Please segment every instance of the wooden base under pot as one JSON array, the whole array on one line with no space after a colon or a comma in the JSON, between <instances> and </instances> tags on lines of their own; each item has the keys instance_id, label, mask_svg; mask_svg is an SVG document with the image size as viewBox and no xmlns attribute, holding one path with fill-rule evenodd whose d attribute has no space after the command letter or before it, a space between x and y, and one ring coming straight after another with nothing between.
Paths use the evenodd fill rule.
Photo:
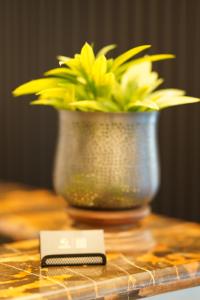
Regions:
<instances>
[{"instance_id":1,"label":"wooden base under pot","mask_svg":"<svg viewBox=\"0 0 200 300\"><path fill-rule=\"evenodd\" d=\"M68 215L74 220L81 223L96 226L112 226L131 225L136 223L140 220L149 215L150 211L150 207L146 205L147 206L144 206L132 209L118 211L100 210L95 210L85 209L74 207L68 206L67 211Z\"/></svg>"},{"instance_id":2,"label":"wooden base under pot","mask_svg":"<svg viewBox=\"0 0 200 300\"><path fill-rule=\"evenodd\" d=\"M150 206L144 206L133 209L117 211L98 211L86 209L71 207L67 207L67 213L71 218L73 220L72 227L79 230L86 229L91 229L100 228L104 229L106 249L107 251L118 252L136 252L149 251L156 244L151 233L148 229L142 227L143 222L138 222L150 214Z\"/></svg>"}]
</instances>

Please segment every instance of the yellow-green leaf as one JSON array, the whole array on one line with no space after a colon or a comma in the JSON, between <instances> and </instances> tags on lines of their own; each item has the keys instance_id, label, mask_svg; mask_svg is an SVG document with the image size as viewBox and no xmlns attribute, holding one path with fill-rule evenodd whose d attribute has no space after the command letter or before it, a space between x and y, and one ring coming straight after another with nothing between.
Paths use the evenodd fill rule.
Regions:
<instances>
[{"instance_id":1,"label":"yellow-green leaf","mask_svg":"<svg viewBox=\"0 0 200 300\"><path fill-rule=\"evenodd\" d=\"M43 90L40 92L36 94L39 95L39 99L55 99L64 101L71 102L75 101L75 89L73 85L69 85L64 88L55 88Z\"/></svg>"},{"instance_id":2,"label":"yellow-green leaf","mask_svg":"<svg viewBox=\"0 0 200 300\"><path fill-rule=\"evenodd\" d=\"M102 55L96 59L92 67L92 77L95 82L98 86L99 83L99 85L101 84L101 80L105 79L104 78L104 74L106 73L107 68L107 64L106 59L104 55Z\"/></svg>"},{"instance_id":3,"label":"yellow-green leaf","mask_svg":"<svg viewBox=\"0 0 200 300\"><path fill-rule=\"evenodd\" d=\"M46 99L51 98L63 98L66 93L66 88L62 88L58 87L59 88L52 88L43 90L37 93L37 95Z\"/></svg>"},{"instance_id":4,"label":"yellow-green leaf","mask_svg":"<svg viewBox=\"0 0 200 300\"><path fill-rule=\"evenodd\" d=\"M151 100L156 102L157 100L158 102L161 97L172 97L181 96L185 95L185 91L184 90L176 89L170 88L172 89L161 89L156 91L151 94L150 98Z\"/></svg>"},{"instance_id":5,"label":"yellow-green leaf","mask_svg":"<svg viewBox=\"0 0 200 300\"><path fill-rule=\"evenodd\" d=\"M58 87L61 84L66 83L66 80L65 80L61 78L41 78L43 79L38 79L30 81L18 87L13 91L13 95L15 96L19 96L29 94L34 94L39 92L42 90L54 87Z\"/></svg>"},{"instance_id":6,"label":"yellow-green leaf","mask_svg":"<svg viewBox=\"0 0 200 300\"><path fill-rule=\"evenodd\" d=\"M127 51L121 55L117 57L114 61L112 69L113 71L115 70L121 65L137 54L151 47L151 45L143 45L141 46L135 47Z\"/></svg>"},{"instance_id":7,"label":"yellow-green leaf","mask_svg":"<svg viewBox=\"0 0 200 300\"><path fill-rule=\"evenodd\" d=\"M77 101L69 103L69 106L73 107L80 110L89 111L93 110L96 111L100 111L105 112L107 111L105 107L100 103L98 101L88 100L84 100L80 101Z\"/></svg>"},{"instance_id":8,"label":"yellow-green leaf","mask_svg":"<svg viewBox=\"0 0 200 300\"><path fill-rule=\"evenodd\" d=\"M93 53L93 48L87 43L85 43L81 50L80 59L80 61L83 67L88 74L91 70L92 64L93 64L95 60L94 51Z\"/></svg>"},{"instance_id":9,"label":"yellow-green leaf","mask_svg":"<svg viewBox=\"0 0 200 300\"><path fill-rule=\"evenodd\" d=\"M111 71L113 65L114 59L110 58L111 59L107 59L107 71Z\"/></svg>"},{"instance_id":10,"label":"yellow-green leaf","mask_svg":"<svg viewBox=\"0 0 200 300\"><path fill-rule=\"evenodd\" d=\"M160 99L156 101L156 103L159 107L159 109L167 108L167 107L179 105L195 103L195 102L199 102L200 100L199 98L197 98L186 96L179 96L175 97L166 97L160 98Z\"/></svg>"},{"instance_id":11,"label":"yellow-green leaf","mask_svg":"<svg viewBox=\"0 0 200 300\"><path fill-rule=\"evenodd\" d=\"M126 108L127 111L128 109L128 111L132 109L133 108L134 108L140 111L145 111L146 109L149 110L159 110L159 106L155 103L151 101L147 100L143 101L136 101L128 104Z\"/></svg>"},{"instance_id":12,"label":"yellow-green leaf","mask_svg":"<svg viewBox=\"0 0 200 300\"><path fill-rule=\"evenodd\" d=\"M66 64L67 61L71 59L71 58L64 56L58 55L60 56L57 56L58 61L59 59L59 64L61 65Z\"/></svg>"},{"instance_id":13,"label":"yellow-green leaf","mask_svg":"<svg viewBox=\"0 0 200 300\"><path fill-rule=\"evenodd\" d=\"M67 68L54 68L56 69L52 69L44 73L45 76L54 76L63 75L67 75L65 76L71 75L75 76L76 75L75 72Z\"/></svg>"},{"instance_id":14,"label":"yellow-green leaf","mask_svg":"<svg viewBox=\"0 0 200 300\"><path fill-rule=\"evenodd\" d=\"M106 46L101 49L97 54L96 56L97 58L101 56L101 55L105 55L110 51L116 48L116 45L115 44L111 44L111 45Z\"/></svg>"},{"instance_id":15,"label":"yellow-green leaf","mask_svg":"<svg viewBox=\"0 0 200 300\"><path fill-rule=\"evenodd\" d=\"M125 71L129 68L137 64L139 64L145 62L152 62L164 60L171 59L175 58L175 56L171 54L157 54L155 55L151 55L142 57L131 61L126 63L123 65L116 71L118 75L119 75Z\"/></svg>"},{"instance_id":16,"label":"yellow-green leaf","mask_svg":"<svg viewBox=\"0 0 200 300\"><path fill-rule=\"evenodd\" d=\"M38 100L33 101L32 100L31 105L43 105L52 106L56 108L57 109L65 109L70 110L70 108L66 103L66 102L61 101L57 99L40 99Z\"/></svg>"}]
</instances>

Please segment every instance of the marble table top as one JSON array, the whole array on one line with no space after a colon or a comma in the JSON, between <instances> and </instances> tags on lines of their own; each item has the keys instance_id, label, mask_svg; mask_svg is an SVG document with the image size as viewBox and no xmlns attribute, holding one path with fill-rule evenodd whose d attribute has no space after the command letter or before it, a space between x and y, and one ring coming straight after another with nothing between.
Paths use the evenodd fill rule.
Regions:
<instances>
[{"instance_id":1,"label":"marble table top","mask_svg":"<svg viewBox=\"0 0 200 300\"><path fill-rule=\"evenodd\" d=\"M1 203L0 220L0 233L8 236L16 241L12 243L4 244L0 247L0 299L13 299L22 300L41 299L58 300L67 299L72 300L109 299L137 299L176 290L200 285L200 225L156 215L151 215L136 225L131 227L118 228L105 230L105 240L108 263L104 266L58 267L40 268L40 261L38 234L41 229L79 229L84 227L74 223L68 218L64 201L47 190L30 190L19 186L3 188L0 187L0 199Z\"/></svg>"}]
</instances>

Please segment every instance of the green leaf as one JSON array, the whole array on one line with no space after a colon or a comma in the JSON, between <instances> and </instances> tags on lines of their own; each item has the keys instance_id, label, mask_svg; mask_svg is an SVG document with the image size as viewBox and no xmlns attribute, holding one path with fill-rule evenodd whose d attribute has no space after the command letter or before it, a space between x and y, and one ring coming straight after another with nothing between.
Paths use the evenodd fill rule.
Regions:
<instances>
[{"instance_id":1,"label":"green leaf","mask_svg":"<svg viewBox=\"0 0 200 300\"><path fill-rule=\"evenodd\" d=\"M185 91L184 90L176 89L161 89L159 90L158 90L154 92L150 95L150 100L154 101L156 101L154 102L159 101L160 98L165 97L169 97L167 98L172 97L181 96L185 95Z\"/></svg>"},{"instance_id":2,"label":"green leaf","mask_svg":"<svg viewBox=\"0 0 200 300\"><path fill-rule=\"evenodd\" d=\"M147 100L143 101L136 101L128 104L126 108L127 111L129 111L133 109L137 110L138 111L159 110L159 106L155 103L151 101Z\"/></svg>"},{"instance_id":3,"label":"green leaf","mask_svg":"<svg viewBox=\"0 0 200 300\"><path fill-rule=\"evenodd\" d=\"M98 78L106 73L107 69L107 64L106 57L103 55L102 55L98 57L95 61L92 67L92 72L93 77L94 77Z\"/></svg>"},{"instance_id":4,"label":"green leaf","mask_svg":"<svg viewBox=\"0 0 200 300\"><path fill-rule=\"evenodd\" d=\"M101 102L103 105L107 110L108 111L113 112L117 112L121 111L121 107L117 104L119 103L116 103L110 99L99 98L98 100L100 104Z\"/></svg>"},{"instance_id":5,"label":"green leaf","mask_svg":"<svg viewBox=\"0 0 200 300\"><path fill-rule=\"evenodd\" d=\"M167 108L167 107L179 105L188 104L199 102L200 102L200 99L198 98L191 97L187 96L178 96L174 97L166 97L160 98L160 99L156 101L156 103L159 107L159 109Z\"/></svg>"},{"instance_id":6,"label":"green leaf","mask_svg":"<svg viewBox=\"0 0 200 300\"><path fill-rule=\"evenodd\" d=\"M74 76L76 75L75 72L67 68L54 68L56 69L52 69L44 73L45 76L55 76L66 75L66 76L70 75Z\"/></svg>"},{"instance_id":7,"label":"green leaf","mask_svg":"<svg viewBox=\"0 0 200 300\"><path fill-rule=\"evenodd\" d=\"M58 87L59 88L52 88L43 90L37 93L37 95L40 95L38 96L45 98L43 99L54 98L62 98L60 99L64 98L64 97L66 93L66 88L62 88Z\"/></svg>"},{"instance_id":8,"label":"green leaf","mask_svg":"<svg viewBox=\"0 0 200 300\"><path fill-rule=\"evenodd\" d=\"M13 95L15 96L19 96L29 94L34 94L39 92L42 90L54 87L58 87L61 84L66 84L67 82L66 80L59 78L41 78L43 79L38 79L30 81L18 87L13 91Z\"/></svg>"},{"instance_id":9,"label":"green leaf","mask_svg":"<svg viewBox=\"0 0 200 300\"><path fill-rule=\"evenodd\" d=\"M85 43L81 50L80 57L80 61L82 66L86 72L87 73L89 73L91 70L91 68L95 60L94 51L93 53L93 48L87 43Z\"/></svg>"},{"instance_id":10,"label":"green leaf","mask_svg":"<svg viewBox=\"0 0 200 300\"><path fill-rule=\"evenodd\" d=\"M151 47L151 45L144 45L136 47L135 47L127 51L121 55L117 57L114 61L112 69L113 71L115 70L121 65L134 56L139 53Z\"/></svg>"},{"instance_id":11,"label":"green leaf","mask_svg":"<svg viewBox=\"0 0 200 300\"><path fill-rule=\"evenodd\" d=\"M74 71L68 68L57 68L50 70L44 73L45 77L46 76L58 77L66 79L69 83L72 83L77 84L77 80L78 80L77 76L78 74Z\"/></svg>"},{"instance_id":12,"label":"green leaf","mask_svg":"<svg viewBox=\"0 0 200 300\"><path fill-rule=\"evenodd\" d=\"M146 56L130 61L123 65L116 71L117 75L119 75L126 71L126 70L134 65L139 64L145 62L152 62L164 60L171 59L175 58L175 56L171 54L158 54L154 55Z\"/></svg>"},{"instance_id":13,"label":"green leaf","mask_svg":"<svg viewBox=\"0 0 200 300\"><path fill-rule=\"evenodd\" d=\"M91 110L95 111L99 111L106 112L107 111L105 107L100 103L98 101L88 100L80 100L82 101L78 101L69 103L69 107L70 106L76 109L86 111L91 111Z\"/></svg>"},{"instance_id":14,"label":"green leaf","mask_svg":"<svg viewBox=\"0 0 200 300\"><path fill-rule=\"evenodd\" d=\"M41 99L37 100L33 101L32 100L31 105L44 105L51 106L57 109L65 109L70 110L71 108L64 102L57 99Z\"/></svg>"},{"instance_id":15,"label":"green leaf","mask_svg":"<svg viewBox=\"0 0 200 300\"><path fill-rule=\"evenodd\" d=\"M64 56L59 55L60 56L57 56L58 61L59 59L59 65L67 64L65 63L71 59L71 58Z\"/></svg>"},{"instance_id":16,"label":"green leaf","mask_svg":"<svg viewBox=\"0 0 200 300\"><path fill-rule=\"evenodd\" d=\"M66 61L65 64L68 68L72 70L75 74L79 74L80 76L82 67L81 65L81 61L80 58L81 58L80 54L75 54L74 58L72 58Z\"/></svg>"},{"instance_id":17,"label":"green leaf","mask_svg":"<svg viewBox=\"0 0 200 300\"><path fill-rule=\"evenodd\" d=\"M116 48L117 46L115 44L111 44L111 45L106 46L101 49L97 54L96 56L97 58L101 56L101 55L105 55L104 56L110 51Z\"/></svg>"},{"instance_id":18,"label":"green leaf","mask_svg":"<svg viewBox=\"0 0 200 300\"><path fill-rule=\"evenodd\" d=\"M150 93L160 86L164 81L162 78L160 78L156 80L155 83L152 83L152 86L149 87L148 92L149 93Z\"/></svg>"},{"instance_id":19,"label":"green leaf","mask_svg":"<svg viewBox=\"0 0 200 300\"><path fill-rule=\"evenodd\" d=\"M111 71L113 65L114 59L110 58L111 59L107 59L107 70L108 72Z\"/></svg>"}]
</instances>

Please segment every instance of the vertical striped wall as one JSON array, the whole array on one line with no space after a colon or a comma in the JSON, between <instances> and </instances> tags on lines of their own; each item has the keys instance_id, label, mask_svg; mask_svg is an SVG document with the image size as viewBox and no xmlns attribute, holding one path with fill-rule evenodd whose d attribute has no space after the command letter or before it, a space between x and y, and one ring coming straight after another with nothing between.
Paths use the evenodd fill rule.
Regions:
<instances>
[{"instance_id":1,"label":"vertical striped wall","mask_svg":"<svg viewBox=\"0 0 200 300\"><path fill-rule=\"evenodd\" d=\"M29 97L22 99L12 99L11 90L19 84L30 79L40 77L43 71L56 66L55 58L57 54L71 55L80 48L84 41L94 42L96 48L109 43L118 43L118 52L139 44L153 44L152 52L170 52L175 53L177 57L176 61L156 63L155 66L165 78L165 87L175 87L187 89L188 93L194 96L200 96L200 1L195 0L51 0L0 0L0 179L21 182L38 186L52 187L51 173L53 164L54 148L56 143L57 121L56 113L50 108L29 107L28 103ZM154 202L154 210L158 212L200 221L200 106L196 104L191 106L179 107L167 110L161 113L159 130L160 154L162 169L162 183L160 191Z\"/></svg>"}]
</instances>

